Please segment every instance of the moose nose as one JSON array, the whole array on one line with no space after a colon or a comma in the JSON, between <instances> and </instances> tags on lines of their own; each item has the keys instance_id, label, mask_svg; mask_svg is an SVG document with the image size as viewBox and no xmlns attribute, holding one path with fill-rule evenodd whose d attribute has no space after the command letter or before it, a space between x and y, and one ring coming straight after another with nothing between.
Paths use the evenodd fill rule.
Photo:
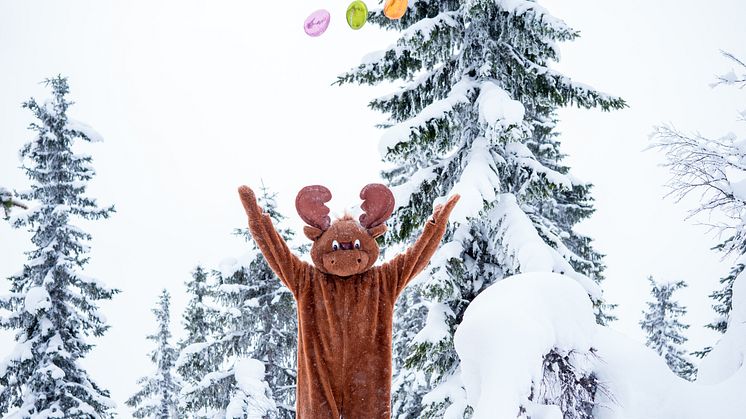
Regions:
<instances>
[{"instance_id":1,"label":"moose nose","mask_svg":"<svg viewBox=\"0 0 746 419\"><path fill-rule=\"evenodd\" d=\"M353 243L351 242L343 242L339 244L341 249L344 250L349 250L353 249Z\"/></svg>"}]
</instances>

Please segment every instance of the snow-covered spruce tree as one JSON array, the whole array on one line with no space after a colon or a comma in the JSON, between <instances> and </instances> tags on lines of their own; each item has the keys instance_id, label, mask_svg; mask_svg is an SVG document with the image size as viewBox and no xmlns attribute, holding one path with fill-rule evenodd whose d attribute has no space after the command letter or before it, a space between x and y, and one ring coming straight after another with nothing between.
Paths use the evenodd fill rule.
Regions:
<instances>
[{"instance_id":1,"label":"snow-covered spruce tree","mask_svg":"<svg viewBox=\"0 0 746 419\"><path fill-rule=\"evenodd\" d=\"M713 321L704 326L715 331L722 333L726 332L732 308L732 303L733 285L737 277L743 272L746 265L740 260L731 269L728 275L720 279L721 288L712 292L709 297L715 301L712 307L717 316ZM708 346L700 350L691 353L693 355L702 358L709 354L713 346ZM746 252L741 251L742 258Z\"/></svg>"},{"instance_id":2,"label":"snow-covered spruce tree","mask_svg":"<svg viewBox=\"0 0 746 419\"><path fill-rule=\"evenodd\" d=\"M603 264L590 239L574 231L573 226L593 212L590 185L571 176L560 151L555 127L557 108L572 104L587 108L617 109L625 106L624 100L598 92L548 67L558 56L557 42L576 38L579 34L533 1L456 0L425 0L413 2L403 19L394 22L374 11L371 21L401 34L397 42L385 50L367 56L359 67L339 77L338 83L376 84L389 81L406 83L394 93L371 101L370 106L389 115L379 149L389 167L382 175L393 188L398 205L386 239L390 244L411 241L423 224L435 199L456 192L463 197L454 211L445 244L435 256L428 271L400 300L395 329L395 375L393 401L394 416L410 418L460 416L463 393L458 382L459 363L451 339L467 305L484 287L510 274L533 271L559 272L577 279L588 291L597 307L598 322L604 323L610 319L596 283L602 281Z\"/></svg>"},{"instance_id":3,"label":"snow-covered spruce tree","mask_svg":"<svg viewBox=\"0 0 746 419\"><path fill-rule=\"evenodd\" d=\"M672 177L668 184L671 190L670 194L680 200L694 191L701 197L701 204L689 212L689 217L693 217L701 213L709 213L716 211L725 216L708 220L718 236L725 238L715 248L726 255L735 254L738 260L732 268L728 276L721 279L721 288L710 295L714 302L713 307L718 317L706 326L722 333L726 330L732 305L732 289L735 279L744 269L743 259L746 254L746 188L742 180L746 175L746 142L731 133L716 139L710 139L698 134L688 135L668 126L657 126L654 131L652 137L655 141L652 147L660 149L665 153L666 161L665 166L671 170ZM724 56L737 66L738 70L732 70L719 78L713 86L725 85L743 89L746 85L746 64L731 54L723 52ZM746 110L739 113L739 120L746 123ZM694 353L701 357L707 354L710 348Z\"/></svg>"},{"instance_id":4,"label":"snow-covered spruce tree","mask_svg":"<svg viewBox=\"0 0 746 419\"><path fill-rule=\"evenodd\" d=\"M13 193L9 190L5 188L0 186L0 206L3 207L5 219L9 219L11 210L15 207L18 208L27 209L27 206L22 202L14 198Z\"/></svg>"},{"instance_id":5,"label":"snow-covered spruce tree","mask_svg":"<svg viewBox=\"0 0 746 419\"><path fill-rule=\"evenodd\" d=\"M647 309L643 312L644 318L640 322L640 326L646 334L646 345L663 357L671 370L681 377L691 381L696 375L696 368L688 359L682 345L688 340L682 332L690 327L679 320L681 316L685 315L687 310L672 298L672 294L676 291L687 286L684 281L670 282L656 281L651 275L648 279L651 286L652 301L647 302Z\"/></svg>"},{"instance_id":6,"label":"snow-covered spruce tree","mask_svg":"<svg viewBox=\"0 0 746 419\"><path fill-rule=\"evenodd\" d=\"M240 229L235 233L246 238L250 247L250 253L238 260L226 260L215 274L218 280L214 295L215 303L222 310L218 324L223 325L209 341L184 348L196 357L219 357L219 368L202 377L200 381L184 393L191 411L204 410L218 412L218 416L227 415L237 399L246 399L245 392L240 391L240 378L236 370L237 361L249 358L262 362L266 367L266 378L276 409L268 409L268 416L275 418L294 418L294 410L296 373L295 368L297 345L297 323L294 300L289 290L284 287L268 265L250 237L247 229ZM262 196L258 199L264 210L278 223L285 218L277 212L274 196L262 187ZM293 232L287 229L280 232L286 240L292 240Z\"/></svg>"},{"instance_id":7,"label":"snow-covered spruce tree","mask_svg":"<svg viewBox=\"0 0 746 419\"><path fill-rule=\"evenodd\" d=\"M94 220L106 218L114 211L113 207L100 208L94 199L84 196L87 185L94 175L91 156L73 152L75 141L100 141L100 136L88 126L69 118L66 113L72 103L66 99L69 89L66 79L59 76L45 81L52 90L52 98L41 105L32 98L23 105L38 119L28 127L35 132L35 138L22 147L23 169L31 181L30 189L20 195L21 199L34 203L33 209L17 215L12 221L15 227L26 227L33 233L32 240L35 248L27 253L28 259L20 273L9 278L11 285L10 295L0 297L0 309L8 310L0 318L1 327L15 331L15 348L5 348L7 357L0 363L0 416L7 418L72 417L79 418L111 418L114 404L106 390L98 386L81 366L80 361L94 346L88 338L102 336L109 327L97 305L97 301L111 299L117 290L107 288L97 279L84 275L83 270L88 261L90 235L74 224L75 219Z\"/></svg>"},{"instance_id":8,"label":"snow-covered spruce tree","mask_svg":"<svg viewBox=\"0 0 746 419\"><path fill-rule=\"evenodd\" d=\"M195 354L194 350L201 349L220 327L216 322L218 318L217 310L209 304L213 293L213 288L209 282L209 273L201 266L197 266L192 273L192 279L186 282L187 293L190 297L182 317L182 322L185 332L185 336L179 343L178 373L187 385L196 385L206 374L219 368L221 359L218 353L210 356L202 356L205 354ZM192 351L186 351L187 346Z\"/></svg>"},{"instance_id":9,"label":"snow-covered spruce tree","mask_svg":"<svg viewBox=\"0 0 746 419\"><path fill-rule=\"evenodd\" d=\"M732 288L735 280L744 270L744 263L737 263L731 270L729 274L720 280L721 285L721 289L714 291L710 296L715 302L713 309L718 316L714 321L705 326L723 334L727 328L728 316L732 308Z\"/></svg>"},{"instance_id":10,"label":"snow-covered spruce tree","mask_svg":"<svg viewBox=\"0 0 746 419\"><path fill-rule=\"evenodd\" d=\"M170 295L165 288L161 293L157 306L153 310L158 325L156 333L147 337L147 339L153 341L156 347L150 353L150 359L157 368L152 376L142 377L137 382L141 389L125 402L129 406L135 408L133 416L139 418L154 418L161 419L180 418L178 397L181 385L174 368L177 352L170 342L171 337L170 324Z\"/></svg>"}]
</instances>

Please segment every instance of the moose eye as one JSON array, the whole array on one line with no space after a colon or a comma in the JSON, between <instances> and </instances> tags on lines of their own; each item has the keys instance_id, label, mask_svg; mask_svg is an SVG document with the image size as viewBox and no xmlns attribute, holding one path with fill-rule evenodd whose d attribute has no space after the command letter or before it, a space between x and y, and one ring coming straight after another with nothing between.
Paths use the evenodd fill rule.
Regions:
<instances>
[{"instance_id":1,"label":"moose eye","mask_svg":"<svg viewBox=\"0 0 746 419\"><path fill-rule=\"evenodd\" d=\"M354 248L359 250L361 247L360 240L358 239L356 240L355 240L354 244Z\"/></svg>"},{"instance_id":2,"label":"moose eye","mask_svg":"<svg viewBox=\"0 0 746 419\"><path fill-rule=\"evenodd\" d=\"M332 249L333 251L337 251L339 248L339 243L335 240L333 240L332 245Z\"/></svg>"}]
</instances>

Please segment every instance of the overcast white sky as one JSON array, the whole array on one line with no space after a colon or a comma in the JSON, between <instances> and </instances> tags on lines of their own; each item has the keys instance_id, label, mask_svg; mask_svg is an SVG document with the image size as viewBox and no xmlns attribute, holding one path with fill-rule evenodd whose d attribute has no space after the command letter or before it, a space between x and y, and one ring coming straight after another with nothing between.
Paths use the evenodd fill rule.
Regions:
<instances>
[{"instance_id":1,"label":"overcast white sky","mask_svg":"<svg viewBox=\"0 0 746 419\"><path fill-rule=\"evenodd\" d=\"M379 180L377 115L366 108L367 100L388 88L330 87L337 74L355 65L365 53L388 46L393 34L381 34L370 25L355 33L344 24L346 2L330 0L270 2L236 1L16 1L0 0L0 185L20 189L26 186L16 153L29 136L30 114L19 105L30 96L40 98L48 94L38 81L57 74L68 75L75 104L69 114L92 125L106 138L104 143L84 147L93 154L98 175L88 191L102 203L114 203L118 211L110 220L84 226L95 236L89 272L124 292L102 307L113 327L85 362L94 378L111 391L126 418L123 401L136 390L135 379L150 372L145 336L155 328L150 309L164 286L174 294L173 313L178 317L186 301L182 285L197 262L214 268L223 258L240 255L246 246L229 233L246 222L235 191L242 182L258 187L261 179L279 194L279 205L296 227L300 225L292 204L296 191L308 184L323 183L336 194L331 206L338 210L356 203L357 193L364 184ZM660 154L644 151L652 126L665 122L710 136L745 130L736 123L736 110L743 110L743 91L707 87L715 78L732 67L717 51L724 49L746 58L745 2L738 0L691 1L672 0L644 1L551 0L539 2L582 33L580 40L562 46L563 60L556 67L576 80L625 98L631 107L612 113L571 109L560 112L563 146L575 175L596 185L597 215L580 226L607 256L607 297L620 305L615 328L640 338L637 322L648 294L646 275L684 280L691 286L679 295L690 310L692 349L712 344L717 337L700 327L712 318L708 295L730 264L708 249L717 242L704 228L683 219L692 204L663 199L667 177ZM20 271L30 246L29 235L0 222L0 277ZM301 29L307 13L325 7L333 13L329 32L317 39L308 38ZM8 334L0 334L0 352L7 352L12 343Z\"/></svg>"}]
</instances>

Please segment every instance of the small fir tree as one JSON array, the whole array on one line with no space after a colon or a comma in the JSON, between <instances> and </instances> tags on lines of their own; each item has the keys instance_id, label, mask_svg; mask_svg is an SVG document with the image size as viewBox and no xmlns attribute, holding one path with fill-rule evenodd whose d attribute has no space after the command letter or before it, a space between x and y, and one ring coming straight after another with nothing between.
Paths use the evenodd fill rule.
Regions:
<instances>
[{"instance_id":1,"label":"small fir tree","mask_svg":"<svg viewBox=\"0 0 746 419\"><path fill-rule=\"evenodd\" d=\"M709 296L715 303L711 306L718 316L712 321L704 326L723 334L726 332L732 308L733 285L736 279L743 271L745 266L742 261L736 263L727 276L720 279L721 288L712 292ZM714 347L708 346L700 350L691 353L698 358L703 358L709 354Z\"/></svg>"},{"instance_id":2,"label":"small fir tree","mask_svg":"<svg viewBox=\"0 0 746 419\"><path fill-rule=\"evenodd\" d=\"M679 320L686 312L686 308L682 306L672 298L672 294L676 291L687 286L684 281L672 282L656 282L651 275L648 279L651 285L652 301L647 302L647 308L644 312L644 317L640 324L647 337L646 345L655 351L666 360L666 362L673 372L688 380L693 380L696 375L696 368L687 358L686 354L682 347L687 340L683 332L690 327Z\"/></svg>"},{"instance_id":3,"label":"small fir tree","mask_svg":"<svg viewBox=\"0 0 746 419\"><path fill-rule=\"evenodd\" d=\"M743 272L745 264L741 263L737 263L731 270L729 274L720 280L721 288L713 292L710 296L715 302L712 306L718 317L713 321L705 326L720 333L726 332L729 315L732 309L732 304L733 286L735 279Z\"/></svg>"},{"instance_id":4,"label":"small fir tree","mask_svg":"<svg viewBox=\"0 0 746 419\"><path fill-rule=\"evenodd\" d=\"M275 418L294 418L297 338L297 321L293 297L289 290L282 285L250 238L248 230L239 228L235 234L245 237L251 248L251 252L240 260L231 260L224 262L221 270L214 273L217 281L213 294L214 302L220 309L219 319L215 323L222 325L207 342L188 346L184 350L191 352L193 357L205 359L216 357L218 367L205 375L184 394L191 411L202 410L217 412L218 416L228 415L232 411L230 406L241 405L247 396L241 389L237 367L239 360L249 358L266 365L266 379L275 408L268 410L268 416ZM274 196L263 187L259 203L277 224L285 218L277 211ZM286 229L280 232L287 241L292 240L293 233ZM254 401L260 406L267 405Z\"/></svg>"},{"instance_id":5,"label":"small fir tree","mask_svg":"<svg viewBox=\"0 0 746 419\"><path fill-rule=\"evenodd\" d=\"M98 300L110 300L117 290L107 288L97 279L84 275L83 270L88 261L90 235L74 224L75 219L92 220L105 219L114 211L113 207L100 208L94 199L84 196L87 185L94 175L91 156L73 152L75 141L100 141L100 136L88 126L68 117L67 110L72 103L66 97L69 92L67 80L59 76L45 82L52 90L52 98L41 105L33 98L23 104L38 119L29 126L36 136L20 150L24 162L23 169L32 182L30 190L21 194L21 199L38 204L35 209L18 215L13 220L14 226L29 228L35 248L27 253L28 259L20 273L10 278L11 294L0 299L0 308L9 311L0 318L0 326L15 331L15 348L7 348L7 357L0 364L0 415L4 417L25 418L56 417L97 418L111 417L114 404L106 390L98 386L79 362L94 346L88 338L102 336L109 327L97 305Z\"/></svg>"},{"instance_id":6,"label":"small fir tree","mask_svg":"<svg viewBox=\"0 0 746 419\"><path fill-rule=\"evenodd\" d=\"M139 418L151 418L164 419L179 418L178 397L181 386L179 380L174 373L174 364L178 351L169 343L172 336L170 330L170 294L164 289L161 294L157 306L152 311L155 315L158 326L156 333L146 338L155 343L155 349L150 352L150 359L156 367L156 373L152 376L140 378L137 383L141 386L140 390L125 402L129 406L135 408L133 416Z\"/></svg>"},{"instance_id":7,"label":"small fir tree","mask_svg":"<svg viewBox=\"0 0 746 419\"><path fill-rule=\"evenodd\" d=\"M219 355L206 357L197 355L193 352L184 350L188 347L193 350L202 346L213 336L219 327L216 323L218 316L216 309L210 305L210 299L213 295L213 289L209 283L209 273L201 266L197 266L192 273L192 279L186 283L187 292L190 298L183 314L182 322L186 335L179 343L179 357L176 363L178 367L178 372L187 385L196 385L208 372L215 371L219 366Z\"/></svg>"}]
</instances>

